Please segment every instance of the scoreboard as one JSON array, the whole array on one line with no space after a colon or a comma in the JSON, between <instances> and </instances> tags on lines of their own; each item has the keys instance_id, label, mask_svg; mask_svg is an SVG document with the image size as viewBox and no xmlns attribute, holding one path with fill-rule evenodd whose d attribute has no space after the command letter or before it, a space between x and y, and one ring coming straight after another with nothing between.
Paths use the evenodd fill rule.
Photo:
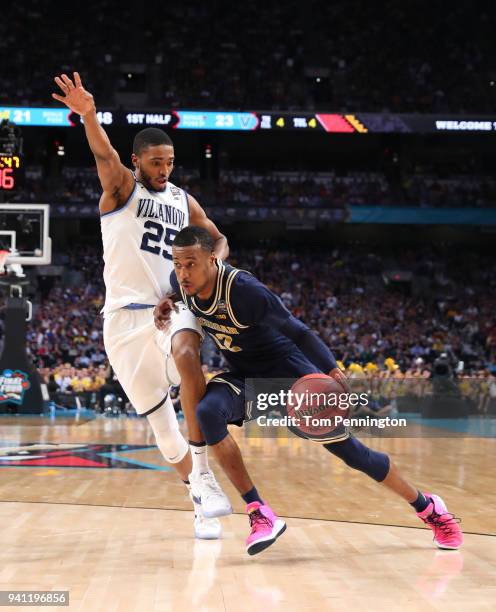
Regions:
<instances>
[{"instance_id":1,"label":"scoreboard","mask_svg":"<svg viewBox=\"0 0 496 612\"><path fill-rule=\"evenodd\" d=\"M267 131L280 131L287 130L333 132L338 133L351 133L355 132L366 133L369 129L354 115L275 111L257 112L202 111L192 110L149 110L104 109L97 111L97 116L102 126L132 126L141 127L154 126L176 130ZM81 117L66 108L44 108L0 107L0 120L7 119L19 126L72 127L83 124Z\"/></svg>"},{"instance_id":2,"label":"scoreboard","mask_svg":"<svg viewBox=\"0 0 496 612\"><path fill-rule=\"evenodd\" d=\"M320 132L332 134L401 133L445 133L449 132L496 133L496 116L457 115L453 116L437 115L369 113L364 112L352 113L265 111L234 112L221 110L210 111L173 109L114 109L99 109L97 115L101 125L118 127L129 126L143 127L155 126L173 130L206 130L275 132L289 130L303 132ZM6 119L20 126L75 127L82 124L81 117L65 107L49 108L13 107L0 107L0 121Z\"/></svg>"},{"instance_id":3,"label":"scoreboard","mask_svg":"<svg viewBox=\"0 0 496 612\"><path fill-rule=\"evenodd\" d=\"M22 158L18 155L0 153L0 190L7 191L11 191L15 189L20 182L21 175L23 168Z\"/></svg>"}]
</instances>

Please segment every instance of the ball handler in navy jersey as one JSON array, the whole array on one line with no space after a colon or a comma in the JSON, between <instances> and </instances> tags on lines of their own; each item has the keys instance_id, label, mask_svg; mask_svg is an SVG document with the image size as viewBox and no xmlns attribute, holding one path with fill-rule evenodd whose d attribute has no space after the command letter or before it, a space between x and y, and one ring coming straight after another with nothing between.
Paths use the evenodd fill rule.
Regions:
<instances>
[{"instance_id":1,"label":"ball handler in navy jersey","mask_svg":"<svg viewBox=\"0 0 496 612\"><path fill-rule=\"evenodd\" d=\"M211 235L201 227L190 226L177 233L172 250L174 271L171 275L171 285L177 295L197 318L203 329L215 341L230 367L229 372L217 376L210 381L205 394L196 409L197 418L208 444L227 475L245 501L251 529L247 542L247 552L253 555L270 546L286 530L286 525L260 496L247 471L238 446L228 431L227 425L231 423L241 424L246 418L244 391L246 378L297 378L310 373L325 373L342 382L344 378L331 351L304 323L294 317L275 294L248 272L237 269L216 258ZM441 548L456 549L462 544L463 538L458 519L448 512L440 496L420 492L403 477L388 455L371 449L343 430L332 441L323 444L324 448L354 469L359 470L396 493L412 505L419 517L433 529L435 544ZM160 330L166 328L175 307L172 299L164 298L155 309L155 321Z\"/></svg>"}]
</instances>

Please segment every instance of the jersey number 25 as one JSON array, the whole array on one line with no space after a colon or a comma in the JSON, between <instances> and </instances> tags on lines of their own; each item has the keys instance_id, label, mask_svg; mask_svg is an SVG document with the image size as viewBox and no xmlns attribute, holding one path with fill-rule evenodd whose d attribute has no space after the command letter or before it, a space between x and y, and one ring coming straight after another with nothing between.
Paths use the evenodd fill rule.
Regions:
<instances>
[{"instance_id":1,"label":"jersey number 25","mask_svg":"<svg viewBox=\"0 0 496 612\"><path fill-rule=\"evenodd\" d=\"M156 255L162 254L163 257L172 261L172 243L178 231L171 228L164 228L164 226L158 223L149 220L144 224L144 228L148 230L153 230L143 234L141 245L141 250L147 251ZM163 249L161 243L162 239L167 248Z\"/></svg>"}]
</instances>

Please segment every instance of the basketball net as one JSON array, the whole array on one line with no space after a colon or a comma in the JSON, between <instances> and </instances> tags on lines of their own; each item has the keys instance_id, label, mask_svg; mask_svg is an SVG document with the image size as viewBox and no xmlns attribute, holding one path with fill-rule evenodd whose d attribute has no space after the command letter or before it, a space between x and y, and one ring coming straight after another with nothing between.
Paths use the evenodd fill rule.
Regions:
<instances>
[{"instance_id":1,"label":"basketball net","mask_svg":"<svg viewBox=\"0 0 496 612\"><path fill-rule=\"evenodd\" d=\"M6 272L6 262L7 258L10 254L10 251L6 250L0 250L0 275L4 275Z\"/></svg>"}]
</instances>

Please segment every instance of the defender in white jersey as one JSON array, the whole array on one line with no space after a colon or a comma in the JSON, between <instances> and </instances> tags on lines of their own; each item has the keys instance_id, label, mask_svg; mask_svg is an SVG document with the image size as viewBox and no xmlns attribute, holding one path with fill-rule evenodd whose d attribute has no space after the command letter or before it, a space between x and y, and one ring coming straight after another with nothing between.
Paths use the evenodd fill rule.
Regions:
<instances>
[{"instance_id":1,"label":"defender in white jersey","mask_svg":"<svg viewBox=\"0 0 496 612\"><path fill-rule=\"evenodd\" d=\"M73 80L64 74L54 79L64 95L52 94L54 98L82 117L88 142L94 155L103 192L99 203L105 264L104 273L106 296L104 308L104 343L109 360L124 390L139 414L146 416L154 432L159 449L166 460L172 464L190 491L195 509L195 532L197 537L209 539L219 537L221 529L217 517L231 513L231 506L208 466L205 441L196 419L195 408L205 391L205 379L200 365L199 354L202 332L191 313L180 305L166 332L157 332L153 318L153 309L166 294L171 293L169 279L172 268L172 240L181 229L191 223L206 228L215 240L217 257L224 258L228 255L227 240L207 217L196 200L168 181L174 165L173 141L160 129L148 128L135 135L132 158L134 172L125 167L98 121L93 96L83 88L79 74L75 72ZM181 401L188 428L190 446L180 432L168 391L169 385L179 383L181 379Z\"/></svg>"},{"instance_id":2,"label":"defender in white jersey","mask_svg":"<svg viewBox=\"0 0 496 612\"><path fill-rule=\"evenodd\" d=\"M169 243L183 227L189 224L189 212L188 197L185 192L167 181L164 191L159 192L148 189L133 175L135 183L129 200L121 207L101 215L101 226L104 255L104 279L106 287L106 296L104 308L104 343L109 360L138 414L149 415L166 401L169 386L181 382L172 355L171 341L179 331L189 330L203 337L201 330L185 308L178 309L166 334L156 335L151 328L151 314L160 297L169 294L171 289L168 277L173 269ZM181 454L179 449L171 445L174 455L165 457L170 462L176 461Z\"/></svg>"}]
</instances>

